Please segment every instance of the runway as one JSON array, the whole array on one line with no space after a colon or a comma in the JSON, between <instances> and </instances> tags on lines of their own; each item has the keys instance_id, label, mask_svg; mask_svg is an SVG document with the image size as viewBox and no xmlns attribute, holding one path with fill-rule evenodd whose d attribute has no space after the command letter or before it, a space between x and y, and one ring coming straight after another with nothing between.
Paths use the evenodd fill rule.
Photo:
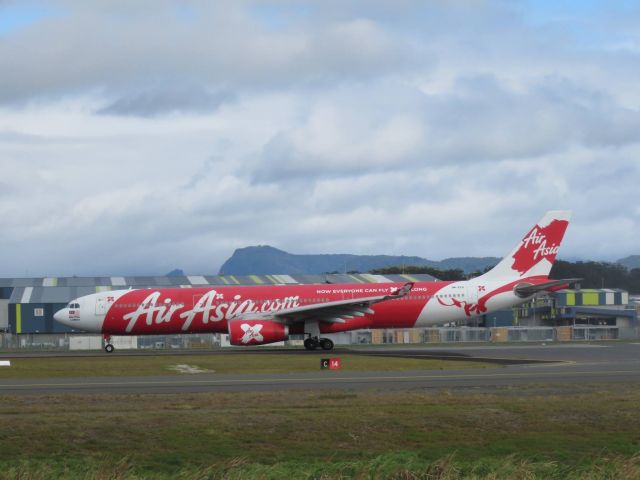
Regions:
<instances>
[{"instance_id":1,"label":"runway","mask_svg":"<svg viewBox=\"0 0 640 480\"><path fill-rule=\"evenodd\" d=\"M207 392L305 390L469 390L476 392L497 392L509 387L527 387L534 390L541 386L560 386L620 382L640 384L640 343L590 344L458 347L362 348L343 349L330 355L340 357L340 353L428 358L474 359L479 361L496 360L496 367L452 370L423 370L388 372L347 372L327 370L309 373L281 374L219 374L171 375L136 377L110 377L0 380L0 394L75 394L79 393L98 394L190 393ZM306 352L300 354L329 355Z\"/></svg>"}]
</instances>

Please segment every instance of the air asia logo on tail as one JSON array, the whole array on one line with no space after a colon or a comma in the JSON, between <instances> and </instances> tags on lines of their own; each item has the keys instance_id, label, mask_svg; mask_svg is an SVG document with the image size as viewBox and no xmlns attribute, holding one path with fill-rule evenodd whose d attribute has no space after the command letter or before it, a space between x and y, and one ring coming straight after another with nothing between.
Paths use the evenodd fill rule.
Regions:
<instances>
[{"instance_id":1,"label":"air asia logo on tail","mask_svg":"<svg viewBox=\"0 0 640 480\"><path fill-rule=\"evenodd\" d=\"M523 239L520 247L513 256L514 262L511 268L522 275L528 271L542 260L546 259L553 264L569 221L563 220L553 220L549 225L542 227L536 225Z\"/></svg>"}]
</instances>

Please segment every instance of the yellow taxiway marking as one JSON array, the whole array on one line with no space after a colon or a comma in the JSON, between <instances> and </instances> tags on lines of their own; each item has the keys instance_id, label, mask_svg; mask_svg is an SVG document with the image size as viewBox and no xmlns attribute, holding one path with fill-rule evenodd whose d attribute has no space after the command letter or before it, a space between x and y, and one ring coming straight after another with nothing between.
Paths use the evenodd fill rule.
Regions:
<instances>
[{"instance_id":1,"label":"yellow taxiway marking","mask_svg":"<svg viewBox=\"0 0 640 480\"><path fill-rule=\"evenodd\" d=\"M442 380L472 378L528 377L553 376L565 375L565 372L548 372L540 373L532 372L530 373L510 373L476 374L430 375L379 376L343 377L293 378L238 379L216 380L167 380L127 382L93 382L71 383L41 383L19 384L0 384L0 388L55 387L92 386L125 386L148 385L211 385L224 384L289 383L302 382L317 383L367 381L419 380L424 379ZM608 375L638 373L638 370L623 370L601 371L571 371L571 375L583 375L604 374Z\"/></svg>"},{"instance_id":2,"label":"yellow taxiway marking","mask_svg":"<svg viewBox=\"0 0 640 480\"><path fill-rule=\"evenodd\" d=\"M542 363L540 362L528 364L519 364L518 366L525 368L531 368L554 367L560 367L577 365L578 363L577 361L569 360L560 360L556 361L553 361L549 363Z\"/></svg>"},{"instance_id":3,"label":"yellow taxiway marking","mask_svg":"<svg viewBox=\"0 0 640 480\"><path fill-rule=\"evenodd\" d=\"M578 362L571 360L546 360L508 357L469 357L463 357L455 355L441 355L441 356L430 354L418 354L406 356L397 355L375 354L364 354L364 356L386 357L399 358L405 358L409 359L414 358L421 357L436 359L450 359L464 361L476 361L490 363L497 361L515 361L524 362L519 366L526 366L528 361L532 366L534 365L547 366L576 364Z\"/></svg>"}]
</instances>

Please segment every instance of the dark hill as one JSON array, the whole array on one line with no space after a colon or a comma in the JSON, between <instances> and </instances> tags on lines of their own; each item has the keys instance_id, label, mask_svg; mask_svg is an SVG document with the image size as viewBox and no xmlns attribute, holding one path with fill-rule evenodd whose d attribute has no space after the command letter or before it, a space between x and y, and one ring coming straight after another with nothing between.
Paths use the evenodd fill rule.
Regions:
<instances>
[{"instance_id":1,"label":"dark hill","mask_svg":"<svg viewBox=\"0 0 640 480\"><path fill-rule=\"evenodd\" d=\"M628 269L640 268L640 255L633 255L617 260L617 262L616 263L624 266Z\"/></svg>"},{"instance_id":2,"label":"dark hill","mask_svg":"<svg viewBox=\"0 0 640 480\"><path fill-rule=\"evenodd\" d=\"M173 276L185 276L185 274L183 270L181 269L175 269L165 275L170 277Z\"/></svg>"},{"instance_id":3,"label":"dark hill","mask_svg":"<svg viewBox=\"0 0 640 480\"><path fill-rule=\"evenodd\" d=\"M486 267L495 265L500 259L492 257L484 257L480 258L470 257L450 258L440 261L434 261L414 256L364 255L338 254L296 255L268 246L251 246L236 250L230 258L220 267L220 274L231 275L274 274L319 274L331 272L366 272L378 268L402 265L428 266L443 270L460 269L467 273L484 270Z\"/></svg>"}]
</instances>

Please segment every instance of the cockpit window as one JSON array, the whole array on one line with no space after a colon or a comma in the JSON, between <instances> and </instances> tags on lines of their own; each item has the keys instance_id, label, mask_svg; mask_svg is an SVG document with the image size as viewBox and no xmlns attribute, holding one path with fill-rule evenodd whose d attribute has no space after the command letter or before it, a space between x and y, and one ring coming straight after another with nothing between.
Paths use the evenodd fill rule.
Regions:
<instances>
[{"instance_id":1,"label":"cockpit window","mask_svg":"<svg viewBox=\"0 0 640 480\"><path fill-rule=\"evenodd\" d=\"M79 309L80 307L79 303L69 303L67 306L67 308L72 309Z\"/></svg>"}]
</instances>

